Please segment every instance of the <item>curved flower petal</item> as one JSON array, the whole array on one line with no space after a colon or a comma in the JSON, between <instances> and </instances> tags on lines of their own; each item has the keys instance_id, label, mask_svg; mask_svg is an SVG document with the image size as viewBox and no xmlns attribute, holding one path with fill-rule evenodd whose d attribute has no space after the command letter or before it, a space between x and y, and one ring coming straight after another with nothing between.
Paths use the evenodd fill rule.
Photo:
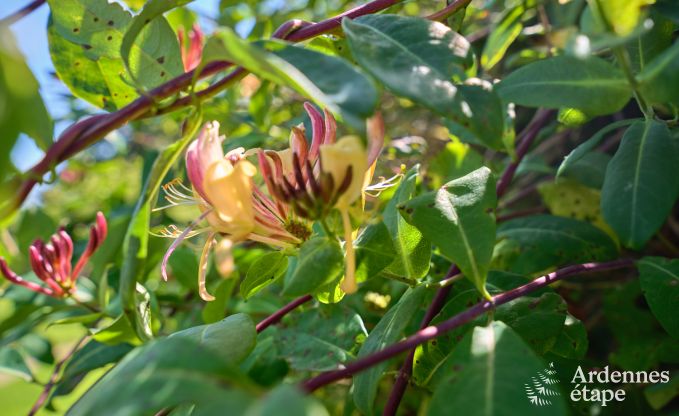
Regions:
<instances>
[{"instance_id":1,"label":"curved flower petal","mask_svg":"<svg viewBox=\"0 0 679 416\"><path fill-rule=\"evenodd\" d=\"M335 184L341 184L346 176L349 166L353 172L350 184L337 201L337 206L342 207L347 207L361 196L364 179L364 174L368 169L366 149L360 139L356 136L345 136L333 144L322 145L320 150L321 156L322 170L332 176Z\"/></svg>"},{"instance_id":2,"label":"curved flower petal","mask_svg":"<svg viewBox=\"0 0 679 416\"><path fill-rule=\"evenodd\" d=\"M209 253L213 245L214 245L216 233L212 232L208 237L202 251L199 266L199 279L198 284L200 297L205 301L212 301L216 299L209 293L206 288L206 278L207 274Z\"/></svg>"},{"instance_id":3,"label":"curved flower petal","mask_svg":"<svg viewBox=\"0 0 679 416\"><path fill-rule=\"evenodd\" d=\"M253 164L246 160L239 161L235 166L225 159L212 164L206 173L203 187L219 220L218 224L210 223L221 232L238 236L242 236L251 232L255 225L255 216L252 199L252 177L256 175L257 169ZM208 221L213 220L209 216Z\"/></svg>"},{"instance_id":4,"label":"curved flower petal","mask_svg":"<svg viewBox=\"0 0 679 416\"><path fill-rule=\"evenodd\" d=\"M219 123L215 121L206 124L201 131L196 139L190 144L186 154L186 164L188 177L197 193L208 202L210 201L203 188L204 177L211 165L224 159L224 153L222 147L223 137L219 137Z\"/></svg>"}]
</instances>

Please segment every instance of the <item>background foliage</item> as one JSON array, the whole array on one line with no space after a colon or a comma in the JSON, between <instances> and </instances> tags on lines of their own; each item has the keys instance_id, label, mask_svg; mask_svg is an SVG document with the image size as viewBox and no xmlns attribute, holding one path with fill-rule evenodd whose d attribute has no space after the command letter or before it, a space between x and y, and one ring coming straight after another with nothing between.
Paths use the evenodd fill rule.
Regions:
<instances>
[{"instance_id":1,"label":"background foliage","mask_svg":"<svg viewBox=\"0 0 679 416\"><path fill-rule=\"evenodd\" d=\"M55 80L67 87L58 116L47 111L39 85L18 49L7 19L0 24L0 254L23 279L39 282L29 264L28 247L37 238L47 239L61 226L74 237L76 254L83 252L97 211L108 218L108 236L78 280L78 299L54 299L3 280L0 289L0 392L4 414L153 414L348 414L467 414L536 414L544 411L527 400L523 384L552 362L561 376L560 396L552 397L552 414L670 414L677 411L679 348L679 224L677 215L679 146L679 8L673 0L619 2L612 0L373 1L317 0L286 2L220 1L215 15L198 14L188 0L157 1L47 0L50 15L46 30ZM344 248L317 224L314 237L289 252L252 242L234 248L235 274L222 280L213 264L208 270L208 288L217 300L207 303L198 298L199 241L185 243L169 259L170 280L161 280L160 263L171 241L157 236L168 224L186 225L198 215L194 206L155 211L163 202L159 187L177 177L186 177L182 154L204 120L219 121L225 148L285 148L292 126L312 124L301 105L308 100L336 115L340 133L366 136L365 119L380 111L387 134L375 177L399 176L396 185L369 199L366 212L354 216L358 293L345 295L336 287L342 276ZM625 384L627 400L603 408L594 403L569 401L569 376L577 366L638 371L672 370L669 384ZM196 25L204 27L202 60L195 73L186 75L178 36ZM541 276L570 265L619 261L588 266L597 273L561 280L548 287L530 286ZM45 158L32 169L22 170L13 146L30 139ZM419 338L398 354L378 354L430 324L447 328L438 335ZM311 26L287 21L320 22L358 6L361 15ZM321 378L348 365L344 379L331 384ZM267 321L290 302L297 302L277 324ZM327 217L331 231L341 229L339 214ZM228 61L248 71L230 76Z\"/></svg>"}]
</instances>

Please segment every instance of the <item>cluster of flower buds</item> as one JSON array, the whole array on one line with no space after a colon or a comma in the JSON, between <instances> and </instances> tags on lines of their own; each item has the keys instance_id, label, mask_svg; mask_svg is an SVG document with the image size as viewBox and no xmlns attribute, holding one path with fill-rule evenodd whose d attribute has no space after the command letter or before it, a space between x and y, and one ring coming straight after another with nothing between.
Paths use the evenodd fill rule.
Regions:
<instances>
[{"instance_id":1,"label":"cluster of flower buds","mask_svg":"<svg viewBox=\"0 0 679 416\"><path fill-rule=\"evenodd\" d=\"M358 137L352 136L345 137L336 142L336 125L331 113L324 111L324 117L310 104L306 103L305 108L311 120L312 128L312 136L309 147L303 125L293 127L290 139L290 148L280 152L259 150L258 155L259 166L270 195L281 203L288 204L300 216L307 219L314 220L325 217L329 211L339 204L345 205L353 202L360 196L365 174L368 164L365 147Z\"/></svg>"},{"instance_id":2,"label":"cluster of flower buds","mask_svg":"<svg viewBox=\"0 0 679 416\"><path fill-rule=\"evenodd\" d=\"M96 223L90 227L90 237L87 246L74 267L72 267L73 243L72 239L63 229L54 234L47 244L38 238L29 248L29 257L31 266L35 274L45 285L40 285L22 278L11 270L4 258L0 257L0 271L5 278L13 283L27 288L33 291L57 298L70 297L76 290L76 281L82 270L96 250L100 247L107 235L107 223L103 214L99 211L96 216Z\"/></svg>"},{"instance_id":3,"label":"cluster of flower buds","mask_svg":"<svg viewBox=\"0 0 679 416\"><path fill-rule=\"evenodd\" d=\"M290 138L289 148L279 151L237 148L224 155L222 147L224 137L219 135L219 124L215 122L208 123L187 150L186 159L187 173L193 189L189 189L176 180L166 185L164 190L170 205L196 204L203 214L181 233L175 227L165 232L164 236L176 238L166 253L161 266L161 274L167 279L166 267L171 253L183 239L201 233L195 229L203 219L210 225L202 231L210 232L204 247L199 270L199 293L204 300L215 299L205 290L206 265L209 252L218 238L215 255L218 270L225 277L231 274L233 267L231 249L236 243L248 240L262 243L279 248L291 248L299 245L311 236L312 221L324 218L332 209L339 209L343 219L347 263L345 279L353 284L343 287L350 293L356 290L353 275L354 266L351 223L348 212L350 205L360 199L366 184L371 180L375 161L382 147L384 130L380 118L371 119L368 124L368 147L357 136L346 136L336 141L336 124L332 115L326 110L323 115L307 102L304 107L311 120L312 136L308 142L302 124L293 128ZM264 183L261 189L254 181L259 172ZM257 166L247 158L256 157Z\"/></svg>"},{"instance_id":4,"label":"cluster of flower buds","mask_svg":"<svg viewBox=\"0 0 679 416\"><path fill-rule=\"evenodd\" d=\"M193 70L199 65L202 58L203 42L204 36L199 25L195 24L192 29L185 33L184 28L179 28L177 33L181 54L182 63L186 72Z\"/></svg>"}]
</instances>

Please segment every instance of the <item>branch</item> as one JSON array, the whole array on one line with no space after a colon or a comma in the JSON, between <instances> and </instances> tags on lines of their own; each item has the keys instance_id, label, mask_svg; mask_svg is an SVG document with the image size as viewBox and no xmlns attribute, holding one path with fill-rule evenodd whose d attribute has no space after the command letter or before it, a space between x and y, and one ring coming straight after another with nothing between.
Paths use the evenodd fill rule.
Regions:
<instances>
[{"instance_id":1,"label":"branch","mask_svg":"<svg viewBox=\"0 0 679 416\"><path fill-rule=\"evenodd\" d=\"M538 133L552 112L544 110L538 110L529 124L519 135L519 145L517 149L516 159L508 165L496 187L497 198L499 198L504 194L512 180L518 166L527 153ZM413 349L406 358L398 374L383 412L384 416L395 415L406 389L412 373L415 349ZM434 299L427 310L426 314L420 325L421 330L427 327L444 306L448 295L452 289L452 285L446 285L437 291ZM443 280L449 279L460 273L459 267L452 265ZM452 3L445 9L456 7L462 7L463 0L460 4ZM433 18L434 15L428 17Z\"/></svg>"},{"instance_id":2,"label":"branch","mask_svg":"<svg viewBox=\"0 0 679 416\"><path fill-rule=\"evenodd\" d=\"M54 385L55 385L60 374L61 369L66 362L76 353L83 343L83 342L89 338L89 334L80 339L69 353L60 361L56 365L48 382L44 387L40 395L28 414L28 416L32 416L37 413L48 398Z\"/></svg>"},{"instance_id":3,"label":"branch","mask_svg":"<svg viewBox=\"0 0 679 416\"><path fill-rule=\"evenodd\" d=\"M554 112L551 110L539 109L535 114L529 125L525 128L519 136L515 160L508 165L497 184L496 190L498 199L505 194L514 177L514 175L520 163L531 147L541 129Z\"/></svg>"},{"instance_id":4,"label":"branch","mask_svg":"<svg viewBox=\"0 0 679 416\"><path fill-rule=\"evenodd\" d=\"M5 218L21 206L30 192L43 176L59 163L69 158L102 138L112 131L132 121L144 117L158 115L153 112L155 103L176 94L191 85L194 79L202 79L218 73L232 66L231 62L217 61L207 65L197 74L192 70L156 88L115 112L92 116L76 123L67 128L50 148L42 160L27 173L27 177L19 187L13 199L5 202L0 208L0 218ZM301 27L297 30L287 28L285 39L292 42L303 41L339 28L343 18L354 18L383 10L405 0L374 0L339 15L314 24ZM222 90L238 77L231 73L205 96L211 96ZM277 32L285 31L290 22L286 22ZM183 100L182 105L190 105L193 100ZM236 75L242 75L247 72L243 70Z\"/></svg>"},{"instance_id":5,"label":"branch","mask_svg":"<svg viewBox=\"0 0 679 416\"><path fill-rule=\"evenodd\" d=\"M0 26L9 26L15 23L35 10L45 3L46 0L35 0L30 3L22 8L4 18L0 19Z\"/></svg>"},{"instance_id":6,"label":"branch","mask_svg":"<svg viewBox=\"0 0 679 416\"><path fill-rule=\"evenodd\" d=\"M461 9L467 7L471 0L455 0L449 4L443 9L439 11L428 16L427 15L427 19L435 21L443 22L443 21L457 12Z\"/></svg>"},{"instance_id":7,"label":"branch","mask_svg":"<svg viewBox=\"0 0 679 416\"><path fill-rule=\"evenodd\" d=\"M577 274L607 271L622 268L633 267L634 259L619 259L614 261L599 263L588 263L568 266L534 280L517 288L495 295L489 300L482 301L436 326L429 326L417 332L404 340L389 346L375 353L346 364L344 368L338 370L326 372L303 382L300 386L303 390L310 393L321 387L353 375L401 353L412 349L447 332L451 331L471 321L477 317L499 306L526 295L561 279Z\"/></svg>"},{"instance_id":8,"label":"branch","mask_svg":"<svg viewBox=\"0 0 679 416\"><path fill-rule=\"evenodd\" d=\"M270 326L280 321L285 315L293 310L298 307L312 300L312 295L304 295L294 300L269 316L261 321L256 325L256 332L259 333L263 331Z\"/></svg>"}]
</instances>

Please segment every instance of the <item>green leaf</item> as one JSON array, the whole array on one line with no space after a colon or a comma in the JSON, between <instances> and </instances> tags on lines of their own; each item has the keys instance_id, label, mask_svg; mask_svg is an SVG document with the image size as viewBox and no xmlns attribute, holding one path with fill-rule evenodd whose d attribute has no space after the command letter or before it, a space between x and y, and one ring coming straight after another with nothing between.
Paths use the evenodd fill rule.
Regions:
<instances>
[{"instance_id":1,"label":"green leaf","mask_svg":"<svg viewBox=\"0 0 679 416\"><path fill-rule=\"evenodd\" d=\"M234 288L239 281L237 272L235 272L227 279L220 279L213 293L214 293L215 300L208 302L205 304L201 313L203 320L206 324L211 324L216 322L222 320L227 312L227 305L234 292Z\"/></svg>"},{"instance_id":2,"label":"green leaf","mask_svg":"<svg viewBox=\"0 0 679 416\"><path fill-rule=\"evenodd\" d=\"M268 393L266 396L250 407L247 412L247 416L268 416L272 415L283 416L329 416L328 412L320 402L311 396L305 394L292 385L285 384L281 384Z\"/></svg>"},{"instance_id":3,"label":"green leaf","mask_svg":"<svg viewBox=\"0 0 679 416\"><path fill-rule=\"evenodd\" d=\"M672 34L674 30L674 23L663 14L652 11L649 17L653 23L652 28L646 33L628 43L626 47L630 57L630 61L633 73L638 73L642 70L657 56L671 46L672 42Z\"/></svg>"},{"instance_id":4,"label":"green leaf","mask_svg":"<svg viewBox=\"0 0 679 416\"><path fill-rule=\"evenodd\" d=\"M168 22L161 16L165 12L174 8L184 6L194 0L149 0L144 6L143 11L133 18L126 30L120 45L120 53L127 69L134 79L143 86L153 87L167 80L183 73L183 65L181 59L180 47L177 37Z\"/></svg>"},{"instance_id":5,"label":"green leaf","mask_svg":"<svg viewBox=\"0 0 679 416\"><path fill-rule=\"evenodd\" d=\"M133 17L118 4L102 0L49 0L52 13L49 28L50 50L57 74L66 84L73 94L101 108L112 110L124 106L137 97L131 77L143 88L149 89L183 73L178 42L174 33L167 22L162 16L151 20L134 38L129 48L129 72L121 53L123 38L133 21Z\"/></svg>"},{"instance_id":6,"label":"green leaf","mask_svg":"<svg viewBox=\"0 0 679 416\"><path fill-rule=\"evenodd\" d=\"M634 30L643 14L642 9L650 4L654 3L654 0L603 0L605 1L592 2L597 6L596 8L600 15L614 33L620 36L626 35Z\"/></svg>"},{"instance_id":7,"label":"green leaf","mask_svg":"<svg viewBox=\"0 0 679 416\"><path fill-rule=\"evenodd\" d=\"M403 295L396 305L390 308L387 312L373 329L359 351L358 358L364 357L381 350L397 341L401 336L408 323L423 302L426 289L422 286L413 289L409 289ZM364 414L373 414L373 407L382 374L387 367L388 362L384 361L354 376L353 383L353 396L356 407Z\"/></svg>"},{"instance_id":8,"label":"green leaf","mask_svg":"<svg viewBox=\"0 0 679 416\"><path fill-rule=\"evenodd\" d=\"M618 251L616 245L604 231L588 223L569 218L547 215L539 215L513 219L503 223L497 229L497 237L500 242L496 248L494 255L494 265L521 274L533 274L564 265L580 263L591 261L602 261L616 258Z\"/></svg>"},{"instance_id":9,"label":"green leaf","mask_svg":"<svg viewBox=\"0 0 679 416\"><path fill-rule=\"evenodd\" d=\"M431 180L431 184L432 188L439 188L449 181L463 176L483 166L483 157L466 143L462 143L458 140L454 138L430 161L427 173L427 178Z\"/></svg>"},{"instance_id":10,"label":"green leaf","mask_svg":"<svg viewBox=\"0 0 679 416\"><path fill-rule=\"evenodd\" d=\"M531 389L527 394L526 385L532 388L532 378L538 378L542 375L551 378L557 378L546 372L554 370L546 366L512 329L501 322L495 322L487 327L477 327L463 339L453 352L437 371L439 382L434 392L427 415L431 416L461 414L468 416L502 414L511 414L534 415L543 414L544 409L530 402L532 396L549 401L549 415L568 415L563 396L559 395L557 384L548 384L541 386L553 393L549 395L538 393L537 389Z\"/></svg>"},{"instance_id":11,"label":"green leaf","mask_svg":"<svg viewBox=\"0 0 679 416\"><path fill-rule=\"evenodd\" d=\"M485 145L497 149L503 149L502 137L503 133L504 113L500 100L495 93L488 88L477 85L455 85L454 82L462 82L473 66L473 55L468 41L442 24L424 19L391 15L370 15L353 20L343 19L343 27L353 54L359 64L396 94L413 100L456 122L460 130Z\"/></svg>"},{"instance_id":12,"label":"green leaf","mask_svg":"<svg viewBox=\"0 0 679 416\"><path fill-rule=\"evenodd\" d=\"M679 260L671 260L658 257L645 257L636 264L639 270L639 279L644 295L653 314L658 320L666 331L675 338L679 338L679 317L676 312L676 306L679 299Z\"/></svg>"},{"instance_id":13,"label":"green leaf","mask_svg":"<svg viewBox=\"0 0 679 416\"><path fill-rule=\"evenodd\" d=\"M601 198L600 191L568 179L554 183L544 183L539 186L538 190L545 204L552 215L588 222L604 231L615 241L617 241L617 237L615 233L603 219L601 214L600 203ZM576 163L573 168L580 168L583 174L588 174L590 179L595 176L592 172L582 168L581 163ZM580 161L585 161L598 153L591 153ZM603 171L601 177L601 184L603 181ZM605 164L601 169L605 169Z\"/></svg>"},{"instance_id":14,"label":"green leaf","mask_svg":"<svg viewBox=\"0 0 679 416\"><path fill-rule=\"evenodd\" d=\"M555 354L568 359L580 360L584 358L588 350L589 344L587 331L583 323L570 315L567 315L563 328L550 351Z\"/></svg>"},{"instance_id":15,"label":"green leaf","mask_svg":"<svg viewBox=\"0 0 679 416\"><path fill-rule=\"evenodd\" d=\"M332 282L339 277L343 270L343 262L344 258L342 250L336 239L332 239L327 237L314 237L303 244L300 250L296 267L289 278L285 278L283 294L291 296L298 296L311 293L322 286Z\"/></svg>"},{"instance_id":16,"label":"green leaf","mask_svg":"<svg viewBox=\"0 0 679 416\"><path fill-rule=\"evenodd\" d=\"M0 372L16 376L21 378L28 382L32 381L34 378L23 357L19 351L11 347L0 347Z\"/></svg>"},{"instance_id":17,"label":"green leaf","mask_svg":"<svg viewBox=\"0 0 679 416\"><path fill-rule=\"evenodd\" d=\"M242 39L230 29L224 27L209 40L204 51L204 62L215 60L229 60L274 83L291 88L302 95L315 101L318 105L328 109L356 128L363 129L365 119L371 115L376 105L377 93L371 81L359 71L344 60L312 50L288 44L281 41L269 41L257 44L251 44ZM273 50L268 53L264 48Z\"/></svg>"},{"instance_id":18,"label":"green leaf","mask_svg":"<svg viewBox=\"0 0 679 416\"><path fill-rule=\"evenodd\" d=\"M438 190L420 196L399 206L401 213L410 224L414 225L431 241L438 246L442 254L458 266L464 275L474 283L477 288L484 296L489 297L485 287L486 276L492 256L495 239L495 218L493 213L496 203L495 182L489 169L484 167L474 171L463 177L449 182Z\"/></svg>"},{"instance_id":19,"label":"green leaf","mask_svg":"<svg viewBox=\"0 0 679 416\"><path fill-rule=\"evenodd\" d=\"M568 56L558 56L529 64L511 73L499 83L497 91L504 100L528 107L538 107L555 108L572 107L581 110L590 116L609 114L620 110L629 100L631 91L623 74L618 68L600 58L592 57L583 60Z\"/></svg>"},{"instance_id":20,"label":"green leaf","mask_svg":"<svg viewBox=\"0 0 679 416\"><path fill-rule=\"evenodd\" d=\"M564 330L564 323L567 319L565 302L561 297L549 289L545 289L514 300L498 307L493 318L502 321L513 329L536 352L541 355L553 348ZM431 380L436 370L453 351L463 336L473 328L487 324L487 317L482 316L417 347L413 371L413 380L417 385L431 389L434 384ZM473 305L481 301L478 291L472 288L464 289L471 285L466 282L459 282L454 296L445 305L430 324L435 325L463 312ZM488 281L488 290L494 294L512 289L526 282L526 278L520 275L506 272L490 271Z\"/></svg>"},{"instance_id":21,"label":"green leaf","mask_svg":"<svg viewBox=\"0 0 679 416\"><path fill-rule=\"evenodd\" d=\"M216 323L203 325L190 328L171 334L169 338L181 337L193 340L203 347L217 354L223 361L238 364L248 356L255 346L257 334L254 323L248 314L239 313L228 317Z\"/></svg>"},{"instance_id":22,"label":"green leaf","mask_svg":"<svg viewBox=\"0 0 679 416\"><path fill-rule=\"evenodd\" d=\"M675 105L679 105L679 42L675 42L673 46L667 49L648 63L638 75L637 78L641 95L652 103L662 104L663 103L671 103Z\"/></svg>"},{"instance_id":23,"label":"green leaf","mask_svg":"<svg viewBox=\"0 0 679 416\"><path fill-rule=\"evenodd\" d=\"M265 254L257 259L249 268L245 278L240 286L240 294L246 300L260 290L272 283L285 274L288 266L288 261L286 256L280 252L276 251Z\"/></svg>"},{"instance_id":24,"label":"green leaf","mask_svg":"<svg viewBox=\"0 0 679 416\"><path fill-rule=\"evenodd\" d=\"M522 31L523 27L521 20L525 12L523 5L521 5L507 10L501 20L493 29L485 44L481 57L481 65L486 71L495 66L503 57L509 47Z\"/></svg>"},{"instance_id":25,"label":"green leaf","mask_svg":"<svg viewBox=\"0 0 679 416\"><path fill-rule=\"evenodd\" d=\"M441 91L435 91L432 81L437 80L449 84L450 78L460 81L466 79L467 72L474 66L474 57L468 41L463 37L441 23L421 18L384 14L363 16L354 20L343 19L343 29L347 36L352 53L360 64L388 86L403 95L413 98L426 96L424 91L419 90L418 85L438 95ZM399 78L410 73L407 78ZM420 71L411 71L418 67ZM412 81L419 84L412 85Z\"/></svg>"},{"instance_id":26,"label":"green leaf","mask_svg":"<svg viewBox=\"0 0 679 416\"><path fill-rule=\"evenodd\" d=\"M543 355L553 347L563 330L567 311L567 306L564 300L558 294L546 292L539 296L533 297L521 297L497 309L495 319L504 322L509 326L538 354Z\"/></svg>"},{"instance_id":27,"label":"green leaf","mask_svg":"<svg viewBox=\"0 0 679 416\"><path fill-rule=\"evenodd\" d=\"M356 257L356 277L359 282L367 280L377 275L393 262L396 257L396 252L389 231L383 222L379 222L370 225L365 228L354 242Z\"/></svg>"},{"instance_id":28,"label":"green leaf","mask_svg":"<svg viewBox=\"0 0 679 416\"><path fill-rule=\"evenodd\" d=\"M619 148L607 168L605 180L603 185L601 206L603 215L606 221L617 233L623 245L635 249L642 248L665 221L679 195L679 177L676 173L676 165L679 155L665 123L650 120L645 122L636 122L625 133Z\"/></svg>"},{"instance_id":29,"label":"green leaf","mask_svg":"<svg viewBox=\"0 0 679 416\"><path fill-rule=\"evenodd\" d=\"M660 383L647 386L644 390L644 395L652 409L659 410L672 401L675 397L679 396L679 378L675 371L670 377L669 383Z\"/></svg>"},{"instance_id":30,"label":"green leaf","mask_svg":"<svg viewBox=\"0 0 679 416\"><path fill-rule=\"evenodd\" d=\"M39 85L18 49L14 37L8 28L0 27L0 37L3 41L0 45L0 131L2 131L2 140L0 140L0 182L3 181L10 165L9 154L20 133L24 133L33 138L41 149L46 149L52 142L53 125L39 92Z\"/></svg>"},{"instance_id":31,"label":"green leaf","mask_svg":"<svg viewBox=\"0 0 679 416\"><path fill-rule=\"evenodd\" d=\"M30 356L44 363L50 364L54 364L54 356L52 353L52 345L46 337L34 333L30 333L21 338L18 343L21 350Z\"/></svg>"},{"instance_id":32,"label":"green leaf","mask_svg":"<svg viewBox=\"0 0 679 416\"><path fill-rule=\"evenodd\" d=\"M93 312L95 313L78 314L78 315L62 318L52 321L48 323L47 328L48 330L51 326L58 325L66 325L76 323L78 323L86 325L94 322L103 317L105 315L101 312Z\"/></svg>"},{"instance_id":33,"label":"green leaf","mask_svg":"<svg viewBox=\"0 0 679 416\"><path fill-rule=\"evenodd\" d=\"M431 243L423 237L422 233L415 227L407 223L398 211L398 205L411 199L415 193L417 180L419 175L419 165L415 165L406 173L395 193L388 203L383 213L384 223L390 233L396 254L396 259L386 270L391 273L414 280L424 277L429 272L431 253Z\"/></svg>"},{"instance_id":34,"label":"green leaf","mask_svg":"<svg viewBox=\"0 0 679 416\"><path fill-rule=\"evenodd\" d=\"M614 122L611 123L602 128L590 138L580 144L567 155L562 162L557 171L557 178L564 174L568 169L587 154L595 149L608 134L622 127L627 126L639 120L640 119L627 119Z\"/></svg>"},{"instance_id":35,"label":"green leaf","mask_svg":"<svg viewBox=\"0 0 679 416\"><path fill-rule=\"evenodd\" d=\"M121 315L112 322L106 326L93 330L92 338L96 341L108 345L117 345L123 343L128 343L134 345L141 345L142 341L135 331L133 326L126 315Z\"/></svg>"},{"instance_id":36,"label":"green leaf","mask_svg":"<svg viewBox=\"0 0 679 416\"><path fill-rule=\"evenodd\" d=\"M339 368L342 364L355 358L352 351L356 344L357 336L366 335L364 324L360 316L350 309L337 306L327 306L306 311L296 316L294 322L277 331L275 337L275 344L280 354L288 361L291 368L302 371L326 371Z\"/></svg>"},{"instance_id":37,"label":"green leaf","mask_svg":"<svg viewBox=\"0 0 679 416\"><path fill-rule=\"evenodd\" d=\"M192 115L187 121L184 137L169 146L156 158L137 203L125 236L123 247L124 256L121 268L120 285L120 292L122 307L129 320L133 323L137 335L144 340L150 338L151 334L144 330L137 308L135 294L137 283L143 272L148 251L149 226L152 207L157 198L157 194L162 182L172 166L177 160L194 137L202 122L201 112Z\"/></svg>"},{"instance_id":38,"label":"green leaf","mask_svg":"<svg viewBox=\"0 0 679 416\"><path fill-rule=\"evenodd\" d=\"M185 337L175 336L169 338L152 341L128 354L119 364L102 378L71 407L66 414L73 416L98 414L102 409L106 409L107 414L115 416L130 416L154 414L164 408L170 408L183 403L228 403L229 411L235 414L242 414L251 401L249 395L234 388L244 384L244 376L218 353L199 344L196 340Z\"/></svg>"},{"instance_id":39,"label":"green leaf","mask_svg":"<svg viewBox=\"0 0 679 416\"><path fill-rule=\"evenodd\" d=\"M172 254L172 255L168 261L169 272L170 278L175 278L186 288L196 291L198 290L198 284L196 276L198 276L199 264L197 256L195 251L187 247L178 247Z\"/></svg>"},{"instance_id":40,"label":"green leaf","mask_svg":"<svg viewBox=\"0 0 679 416\"><path fill-rule=\"evenodd\" d=\"M113 346L100 343L95 340L91 340L84 346L77 351L66 364L64 371L55 389L54 396L66 395L72 392L74 388L78 385L84 376L93 370L100 368L108 364L117 362L124 356L134 348L128 344L120 344Z\"/></svg>"},{"instance_id":41,"label":"green leaf","mask_svg":"<svg viewBox=\"0 0 679 416\"><path fill-rule=\"evenodd\" d=\"M612 335L612 350L608 356L608 362L624 370L631 370L635 371L655 369L662 363L676 363L679 356L679 344L676 338L668 334L666 330L661 326L644 300L643 293L638 279L634 279L624 284L620 285L614 290L606 291L603 301L603 311L608 329Z\"/></svg>"},{"instance_id":42,"label":"green leaf","mask_svg":"<svg viewBox=\"0 0 679 416\"><path fill-rule=\"evenodd\" d=\"M122 61L104 57L94 60L89 58L85 49L81 46L59 35L53 19L51 19L48 26L48 38L50 49L50 54L57 74L60 80L65 83L74 96L78 97L100 108L108 110L114 110L127 104L137 97L136 91L128 81L124 65Z\"/></svg>"}]
</instances>

